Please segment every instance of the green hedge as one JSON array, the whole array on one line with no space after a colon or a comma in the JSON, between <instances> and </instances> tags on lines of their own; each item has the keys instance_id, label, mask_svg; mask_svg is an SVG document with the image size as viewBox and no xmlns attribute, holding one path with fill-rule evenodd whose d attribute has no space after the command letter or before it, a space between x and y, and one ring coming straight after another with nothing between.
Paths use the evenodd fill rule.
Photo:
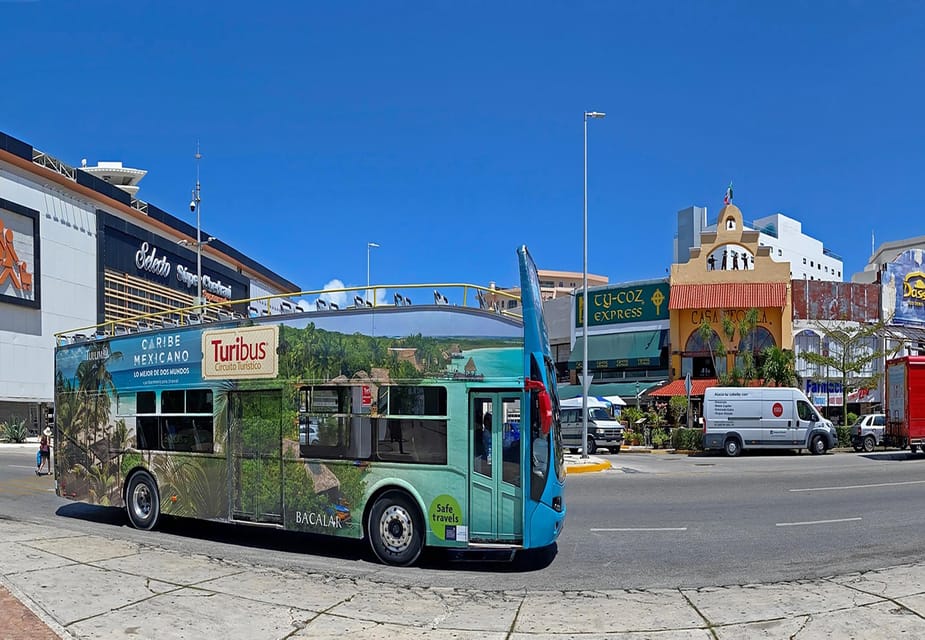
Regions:
<instances>
[{"instance_id":1,"label":"green hedge","mask_svg":"<svg viewBox=\"0 0 925 640\"><path fill-rule=\"evenodd\" d=\"M676 449L685 450L702 450L702 431L698 429L677 428L672 430L671 439L671 446ZM851 447L851 426L836 426L837 436L837 447Z\"/></svg>"},{"instance_id":2,"label":"green hedge","mask_svg":"<svg viewBox=\"0 0 925 640\"><path fill-rule=\"evenodd\" d=\"M851 426L836 426L837 436L837 447L851 447Z\"/></svg>"},{"instance_id":3,"label":"green hedge","mask_svg":"<svg viewBox=\"0 0 925 640\"><path fill-rule=\"evenodd\" d=\"M702 450L702 429L677 428L672 431L671 442L673 448L681 450Z\"/></svg>"}]
</instances>

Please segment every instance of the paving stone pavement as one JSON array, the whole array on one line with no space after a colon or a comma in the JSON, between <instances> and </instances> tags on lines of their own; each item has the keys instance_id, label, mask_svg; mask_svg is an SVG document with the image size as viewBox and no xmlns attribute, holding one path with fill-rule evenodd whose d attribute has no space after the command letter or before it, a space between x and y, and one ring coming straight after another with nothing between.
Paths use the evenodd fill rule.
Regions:
<instances>
[{"instance_id":1,"label":"paving stone pavement","mask_svg":"<svg viewBox=\"0 0 925 640\"><path fill-rule=\"evenodd\" d=\"M0 521L0 638L162 639L203 637L250 640L294 638L401 638L538 640L563 638L652 640L847 639L925 638L925 563L807 581L681 589L560 591L485 591L411 586L401 589L367 579L286 571L188 554L13 520Z\"/></svg>"}]
</instances>

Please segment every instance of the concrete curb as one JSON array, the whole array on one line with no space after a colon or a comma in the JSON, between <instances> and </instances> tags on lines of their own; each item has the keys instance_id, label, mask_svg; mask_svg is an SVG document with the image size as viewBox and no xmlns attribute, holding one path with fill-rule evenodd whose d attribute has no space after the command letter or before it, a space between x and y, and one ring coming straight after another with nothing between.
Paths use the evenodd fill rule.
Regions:
<instances>
[{"instance_id":1,"label":"concrete curb","mask_svg":"<svg viewBox=\"0 0 925 640\"><path fill-rule=\"evenodd\" d=\"M611 468L611 463L606 460L594 459L594 462L566 464L566 475L572 474L596 472L607 470Z\"/></svg>"}]
</instances>

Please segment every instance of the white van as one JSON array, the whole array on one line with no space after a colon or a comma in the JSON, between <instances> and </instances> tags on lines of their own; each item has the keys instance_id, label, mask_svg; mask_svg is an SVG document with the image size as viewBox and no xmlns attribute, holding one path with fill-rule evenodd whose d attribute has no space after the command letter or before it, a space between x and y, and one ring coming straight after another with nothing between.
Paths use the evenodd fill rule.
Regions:
<instances>
[{"instance_id":1,"label":"white van","mask_svg":"<svg viewBox=\"0 0 925 640\"><path fill-rule=\"evenodd\" d=\"M799 389L783 387L712 387L705 390L704 401L703 445L705 450L724 450L728 456L736 456L745 448L762 448L807 449L814 454L823 454L837 443L836 431L831 422L823 418Z\"/></svg>"},{"instance_id":2,"label":"white van","mask_svg":"<svg viewBox=\"0 0 925 640\"><path fill-rule=\"evenodd\" d=\"M587 447L589 456L595 454L598 448L606 448L613 454L619 453L623 440L623 425L611 415L611 404L588 397L588 432ZM583 424L581 415L582 397L562 401L560 405L560 418L563 446L574 452L582 447Z\"/></svg>"}]
</instances>

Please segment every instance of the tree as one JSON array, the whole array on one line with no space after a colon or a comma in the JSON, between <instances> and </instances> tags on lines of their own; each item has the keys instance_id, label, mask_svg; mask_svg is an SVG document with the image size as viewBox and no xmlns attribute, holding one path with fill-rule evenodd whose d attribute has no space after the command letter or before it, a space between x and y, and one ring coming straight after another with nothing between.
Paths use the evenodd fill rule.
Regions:
<instances>
[{"instance_id":1,"label":"tree","mask_svg":"<svg viewBox=\"0 0 925 640\"><path fill-rule=\"evenodd\" d=\"M749 382L757 377L757 367L750 338L754 335L754 331L758 324L759 313L757 308L752 307L746 311L742 320L736 321L733 316L722 313L721 323L722 339L717 335L705 317L698 328L698 332L701 339L708 346L720 386L746 386ZM733 344L737 333L739 338L739 343L747 347L740 351L732 370L720 373L717 363L717 358L726 358L728 351L726 345Z\"/></svg>"},{"instance_id":2,"label":"tree","mask_svg":"<svg viewBox=\"0 0 925 640\"><path fill-rule=\"evenodd\" d=\"M681 416L688 411L688 398L685 396L672 396L669 400L668 406L669 412L673 419L674 425L679 425Z\"/></svg>"},{"instance_id":3,"label":"tree","mask_svg":"<svg viewBox=\"0 0 925 640\"><path fill-rule=\"evenodd\" d=\"M880 345L879 335L884 331L886 324L882 321L865 324L841 321L833 323L820 322L813 323L814 330L822 336L821 341L825 341L829 347L821 353L805 351L799 356L807 363L835 371L840 376L842 389L843 424L847 424L847 397L850 392L860 388L869 388L877 384L881 374L864 375L870 365L883 357L886 351L873 345Z\"/></svg>"},{"instance_id":4,"label":"tree","mask_svg":"<svg viewBox=\"0 0 925 640\"><path fill-rule=\"evenodd\" d=\"M726 351L722 342L713 330L711 325L704 315L697 330L702 343L707 345L713 365L714 372L718 375L719 371L717 365L717 357L726 357Z\"/></svg>"},{"instance_id":5,"label":"tree","mask_svg":"<svg viewBox=\"0 0 925 640\"><path fill-rule=\"evenodd\" d=\"M772 383L776 386L788 387L797 385L797 378L795 368L795 356L793 351L774 346L769 346L763 352L764 361L761 369L762 377L766 384Z\"/></svg>"}]
</instances>

